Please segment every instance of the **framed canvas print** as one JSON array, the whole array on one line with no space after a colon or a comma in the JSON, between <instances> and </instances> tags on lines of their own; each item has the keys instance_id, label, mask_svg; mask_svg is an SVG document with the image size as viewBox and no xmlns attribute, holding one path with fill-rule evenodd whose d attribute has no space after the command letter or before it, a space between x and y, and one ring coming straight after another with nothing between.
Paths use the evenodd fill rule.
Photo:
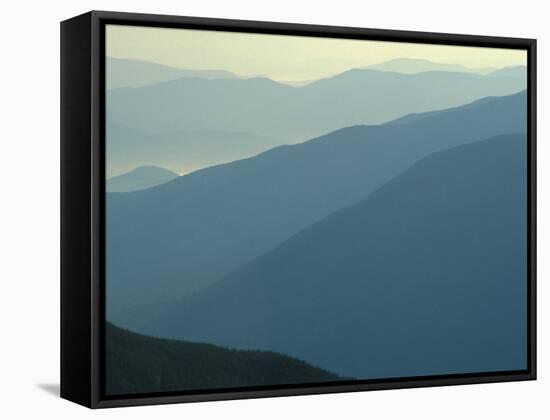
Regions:
<instances>
[{"instance_id":1,"label":"framed canvas print","mask_svg":"<svg viewBox=\"0 0 550 420\"><path fill-rule=\"evenodd\" d=\"M536 81L535 40L105 12L90 12L61 23L61 161L62 167L61 396L91 408L535 379L535 151Z\"/></svg>"}]
</instances>

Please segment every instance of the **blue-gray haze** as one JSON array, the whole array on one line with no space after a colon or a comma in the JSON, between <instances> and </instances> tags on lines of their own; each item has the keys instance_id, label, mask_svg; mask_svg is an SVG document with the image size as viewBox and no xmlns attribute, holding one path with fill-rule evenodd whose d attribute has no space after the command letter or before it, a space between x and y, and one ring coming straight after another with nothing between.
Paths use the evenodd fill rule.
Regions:
<instances>
[{"instance_id":1,"label":"blue-gray haze","mask_svg":"<svg viewBox=\"0 0 550 420\"><path fill-rule=\"evenodd\" d=\"M209 342L233 348L267 349L300 358L337 374L359 378L375 378L526 369L526 294L527 252L526 233L526 134L499 136L435 153L425 158L359 203L335 213L308 227L266 254L246 265L210 288L169 309L152 323L150 331L159 335Z\"/></svg>"},{"instance_id":2,"label":"blue-gray haze","mask_svg":"<svg viewBox=\"0 0 550 420\"><path fill-rule=\"evenodd\" d=\"M178 174L156 166L141 166L129 172L106 180L106 190L109 192L126 192L142 190L165 183L174 179L178 176Z\"/></svg>"},{"instance_id":3,"label":"blue-gray haze","mask_svg":"<svg viewBox=\"0 0 550 420\"><path fill-rule=\"evenodd\" d=\"M210 285L282 243L296 233L336 211L360 201L418 161L432 153L506 133L521 133L526 131L526 92L509 96L486 99L457 109L412 116L407 119L377 126L357 126L339 130L299 145L279 147L252 158L202 170L141 192L107 194L107 305L109 319L124 326L156 333L144 322L168 302L173 302Z\"/></svg>"},{"instance_id":4,"label":"blue-gray haze","mask_svg":"<svg viewBox=\"0 0 550 420\"><path fill-rule=\"evenodd\" d=\"M113 89L107 92L107 169L110 177L147 164L161 166L176 172L186 172L256 154L276 146L304 141L337 129L358 124L378 124L412 113L424 112L457 106L488 96L500 96L515 93L526 88L526 73L524 68L511 68L484 75L460 72L432 71L415 74L405 74L364 69L355 69L299 87L293 87L263 78L242 79L225 77L212 79L215 75L198 73L193 77L185 76L177 79L136 88Z\"/></svg>"}]
</instances>

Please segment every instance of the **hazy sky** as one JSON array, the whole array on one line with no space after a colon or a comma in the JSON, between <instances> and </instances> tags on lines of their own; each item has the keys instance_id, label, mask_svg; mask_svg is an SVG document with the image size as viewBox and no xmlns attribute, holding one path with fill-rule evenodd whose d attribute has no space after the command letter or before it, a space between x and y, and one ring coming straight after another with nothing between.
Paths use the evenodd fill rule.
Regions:
<instances>
[{"instance_id":1,"label":"hazy sky","mask_svg":"<svg viewBox=\"0 0 550 420\"><path fill-rule=\"evenodd\" d=\"M268 35L130 26L107 25L106 54L112 57L144 60L187 69L217 69L228 70L243 76L264 76L277 80L307 80L320 78L348 70L402 57L424 59L436 62L458 64L468 67L502 67L516 65L526 65L526 51L488 48L448 46L356 40L321 38L278 35Z\"/></svg>"}]
</instances>

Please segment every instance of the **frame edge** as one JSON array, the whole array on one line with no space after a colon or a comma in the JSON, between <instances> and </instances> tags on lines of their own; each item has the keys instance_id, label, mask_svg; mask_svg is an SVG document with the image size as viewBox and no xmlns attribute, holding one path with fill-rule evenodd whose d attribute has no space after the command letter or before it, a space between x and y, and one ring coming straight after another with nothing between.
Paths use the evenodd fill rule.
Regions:
<instances>
[{"instance_id":1,"label":"frame edge","mask_svg":"<svg viewBox=\"0 0 550 420\"><path fill-rule=\"evenodd\" d=\"M60 93L60 104L61 222L61 277L60 282L61 300L61 328L60 397L88 407L92 407L91 392L91 379L92 371L90 349L92 342L91 334L94 327L91 321L91 313L90 278L92 266L90 255L91 226L90 225L92 188L89 174L91 154L90 147L91 113L90 104L91 82L91 13L87 13L61 22Z\"/></svg>"}]
</instances>

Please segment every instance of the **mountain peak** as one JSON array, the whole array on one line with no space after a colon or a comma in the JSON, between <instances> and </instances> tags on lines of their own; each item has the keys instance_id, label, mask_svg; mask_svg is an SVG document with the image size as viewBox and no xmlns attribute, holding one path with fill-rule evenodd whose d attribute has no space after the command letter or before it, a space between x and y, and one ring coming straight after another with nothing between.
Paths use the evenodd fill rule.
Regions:
<instances>
[{"instance_id":1,"label":"mountain peak","mask_svg":"<svg viewBox=\"0 0 550 420\"><path fill-rule=\"evenodd\" d=\"M408 74L420 73L430 71L440 71L453 72L472 73L485 74L495 70L494 68L471 68L458 64L434 62L426 59L418 58L396 58L390 60L365 67L365 68L369 69L394 72Z\"/></svg>"},{"instance_id":2,"label":"mountain peak","mask_svg":"<svg viewBox=\"0 0 550 420\"><path fill-rule=\"evenodd\" d=\"M108 192L128 192L137 191L153 187L170 181L178 177L178 174L161 167L150 165L144 165L136 168L126 173L108 179L106 188Z\"/></svg>"}]
</instances>

